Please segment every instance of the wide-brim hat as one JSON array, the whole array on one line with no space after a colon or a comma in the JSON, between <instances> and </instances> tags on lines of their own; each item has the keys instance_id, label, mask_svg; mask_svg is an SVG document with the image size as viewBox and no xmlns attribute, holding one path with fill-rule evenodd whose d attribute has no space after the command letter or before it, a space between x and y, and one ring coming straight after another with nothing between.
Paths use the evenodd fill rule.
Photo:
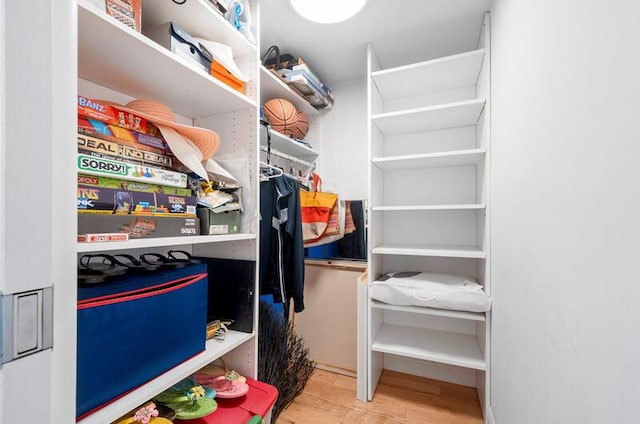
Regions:
<instances>
[{"instance_id":1,"label":"wide-brim hat","mask_svg":"<svg viewBox=\"0 0 640 424\"><path fill-rule=\"evenodd\" d=\"M217 133L209 129L181 124L176 122L175 115L168 106L158 101L146 99L135 99L124 106L111 102L107 102L115 107L124 111L132 113L141 117L154 124L162 130L165 127L172 128L195 145L202 154L202 160L206 160L212 157L218 151L220 144L220 138Z\"/></svg>"}]
</instances>

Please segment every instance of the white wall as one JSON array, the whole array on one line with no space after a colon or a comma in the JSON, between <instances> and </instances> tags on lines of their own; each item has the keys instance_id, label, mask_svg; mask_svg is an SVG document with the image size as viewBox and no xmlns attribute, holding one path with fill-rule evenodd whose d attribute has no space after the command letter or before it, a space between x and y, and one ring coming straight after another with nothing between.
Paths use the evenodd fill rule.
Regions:
<instances>
[{"instance_id":1,"label":"white wall","mask_svg":"<svg viewBox=\"0 0 640 424\"><path fill-rule=\"evenodd\" d=\"M366 98L366 80L363 74L363 79L353 79L331 87L335 98L335 104L332 110L321 116L321 142L319 147L318 172L326 185L323 189L327 191L337 191L340 196L346 200L367 199L367 167Z\"/></svg>"},{"instance_id":2,"label":"white wall","mask_svg":"<svg viewBox=\"0 0 640 424\"><path fill-rule=\"evenodd\" d=\"M492 264L493 280L492 409L497 424L567 424L636 423L640 414L640 228L640 38L640 3L636 0L597 1L593 0L547 0L529 1L495 0L492 9L493 164L492 171Z\"/></svg>"}]
</instances>

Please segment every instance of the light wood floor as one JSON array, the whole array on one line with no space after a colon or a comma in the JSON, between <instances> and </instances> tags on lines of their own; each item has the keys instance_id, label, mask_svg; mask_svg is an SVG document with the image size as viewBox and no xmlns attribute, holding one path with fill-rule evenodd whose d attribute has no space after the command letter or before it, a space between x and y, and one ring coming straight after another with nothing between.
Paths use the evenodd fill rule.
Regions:
<instances>
[{"instance_id":1,"label":"light wood floor","mask_svg":"<svg viewBox=\"0 0 640 424\"><path fill-rule=\"evenodd\" d=\"M277 418L277 424L393 424L483 424L482 415L475 389L442 382L403 374L386 370L384 371L372 402L364 403L356 400L356 379L322 370L316 368L303 393Z\"/></svg>"}]
</instances>

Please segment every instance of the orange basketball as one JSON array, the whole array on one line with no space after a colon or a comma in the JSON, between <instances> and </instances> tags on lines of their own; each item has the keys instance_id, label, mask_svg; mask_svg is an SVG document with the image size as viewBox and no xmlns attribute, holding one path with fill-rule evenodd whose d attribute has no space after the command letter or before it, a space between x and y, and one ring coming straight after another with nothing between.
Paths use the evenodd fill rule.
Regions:
<instances>
[{"instance_id":1,"label":"orange basketball","mask_svg":"<svg viewBox=\"0 0 640 424\"><path fill-rule=\"evenodd\" d=\"M307 115L301 111L297 111L297 121L293 129L293 137L302 140L307 135L309 127L309 123Z\"/></svg>"},{"instance_id":2,"label":"orange basketball","mask_svg":"<svg viewBox=\"0 0 640 424\"><path fill-rule=\"evenodd\" d=\"M276 98L268 101L263 105L263 111L265 118L271 125L272 129L282 134L293 136L294 129L298 119L297 110L290 102L284 99Z\"/></svg>"}]
</instances>

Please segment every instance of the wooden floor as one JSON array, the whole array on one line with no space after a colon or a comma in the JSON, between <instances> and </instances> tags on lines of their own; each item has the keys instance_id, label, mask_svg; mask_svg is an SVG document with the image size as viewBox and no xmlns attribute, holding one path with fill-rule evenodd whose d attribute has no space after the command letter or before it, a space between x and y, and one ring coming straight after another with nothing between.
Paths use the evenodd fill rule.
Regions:
<instances>
[{"instance_id":1,"label":"wooden floor","mask_svg":"<svg viewBox=\"0 0 640 424\"><path fill-rule=\"evenodd\" d=\"M401 423L406 424L483 424L482 415L475 389L403 374L386 370L384 371L372 402L364 403L356 400L356 379L322 370L316 369L304 391L277 419L277 424L361 424Z\"/></svg>"}]
</instances>

